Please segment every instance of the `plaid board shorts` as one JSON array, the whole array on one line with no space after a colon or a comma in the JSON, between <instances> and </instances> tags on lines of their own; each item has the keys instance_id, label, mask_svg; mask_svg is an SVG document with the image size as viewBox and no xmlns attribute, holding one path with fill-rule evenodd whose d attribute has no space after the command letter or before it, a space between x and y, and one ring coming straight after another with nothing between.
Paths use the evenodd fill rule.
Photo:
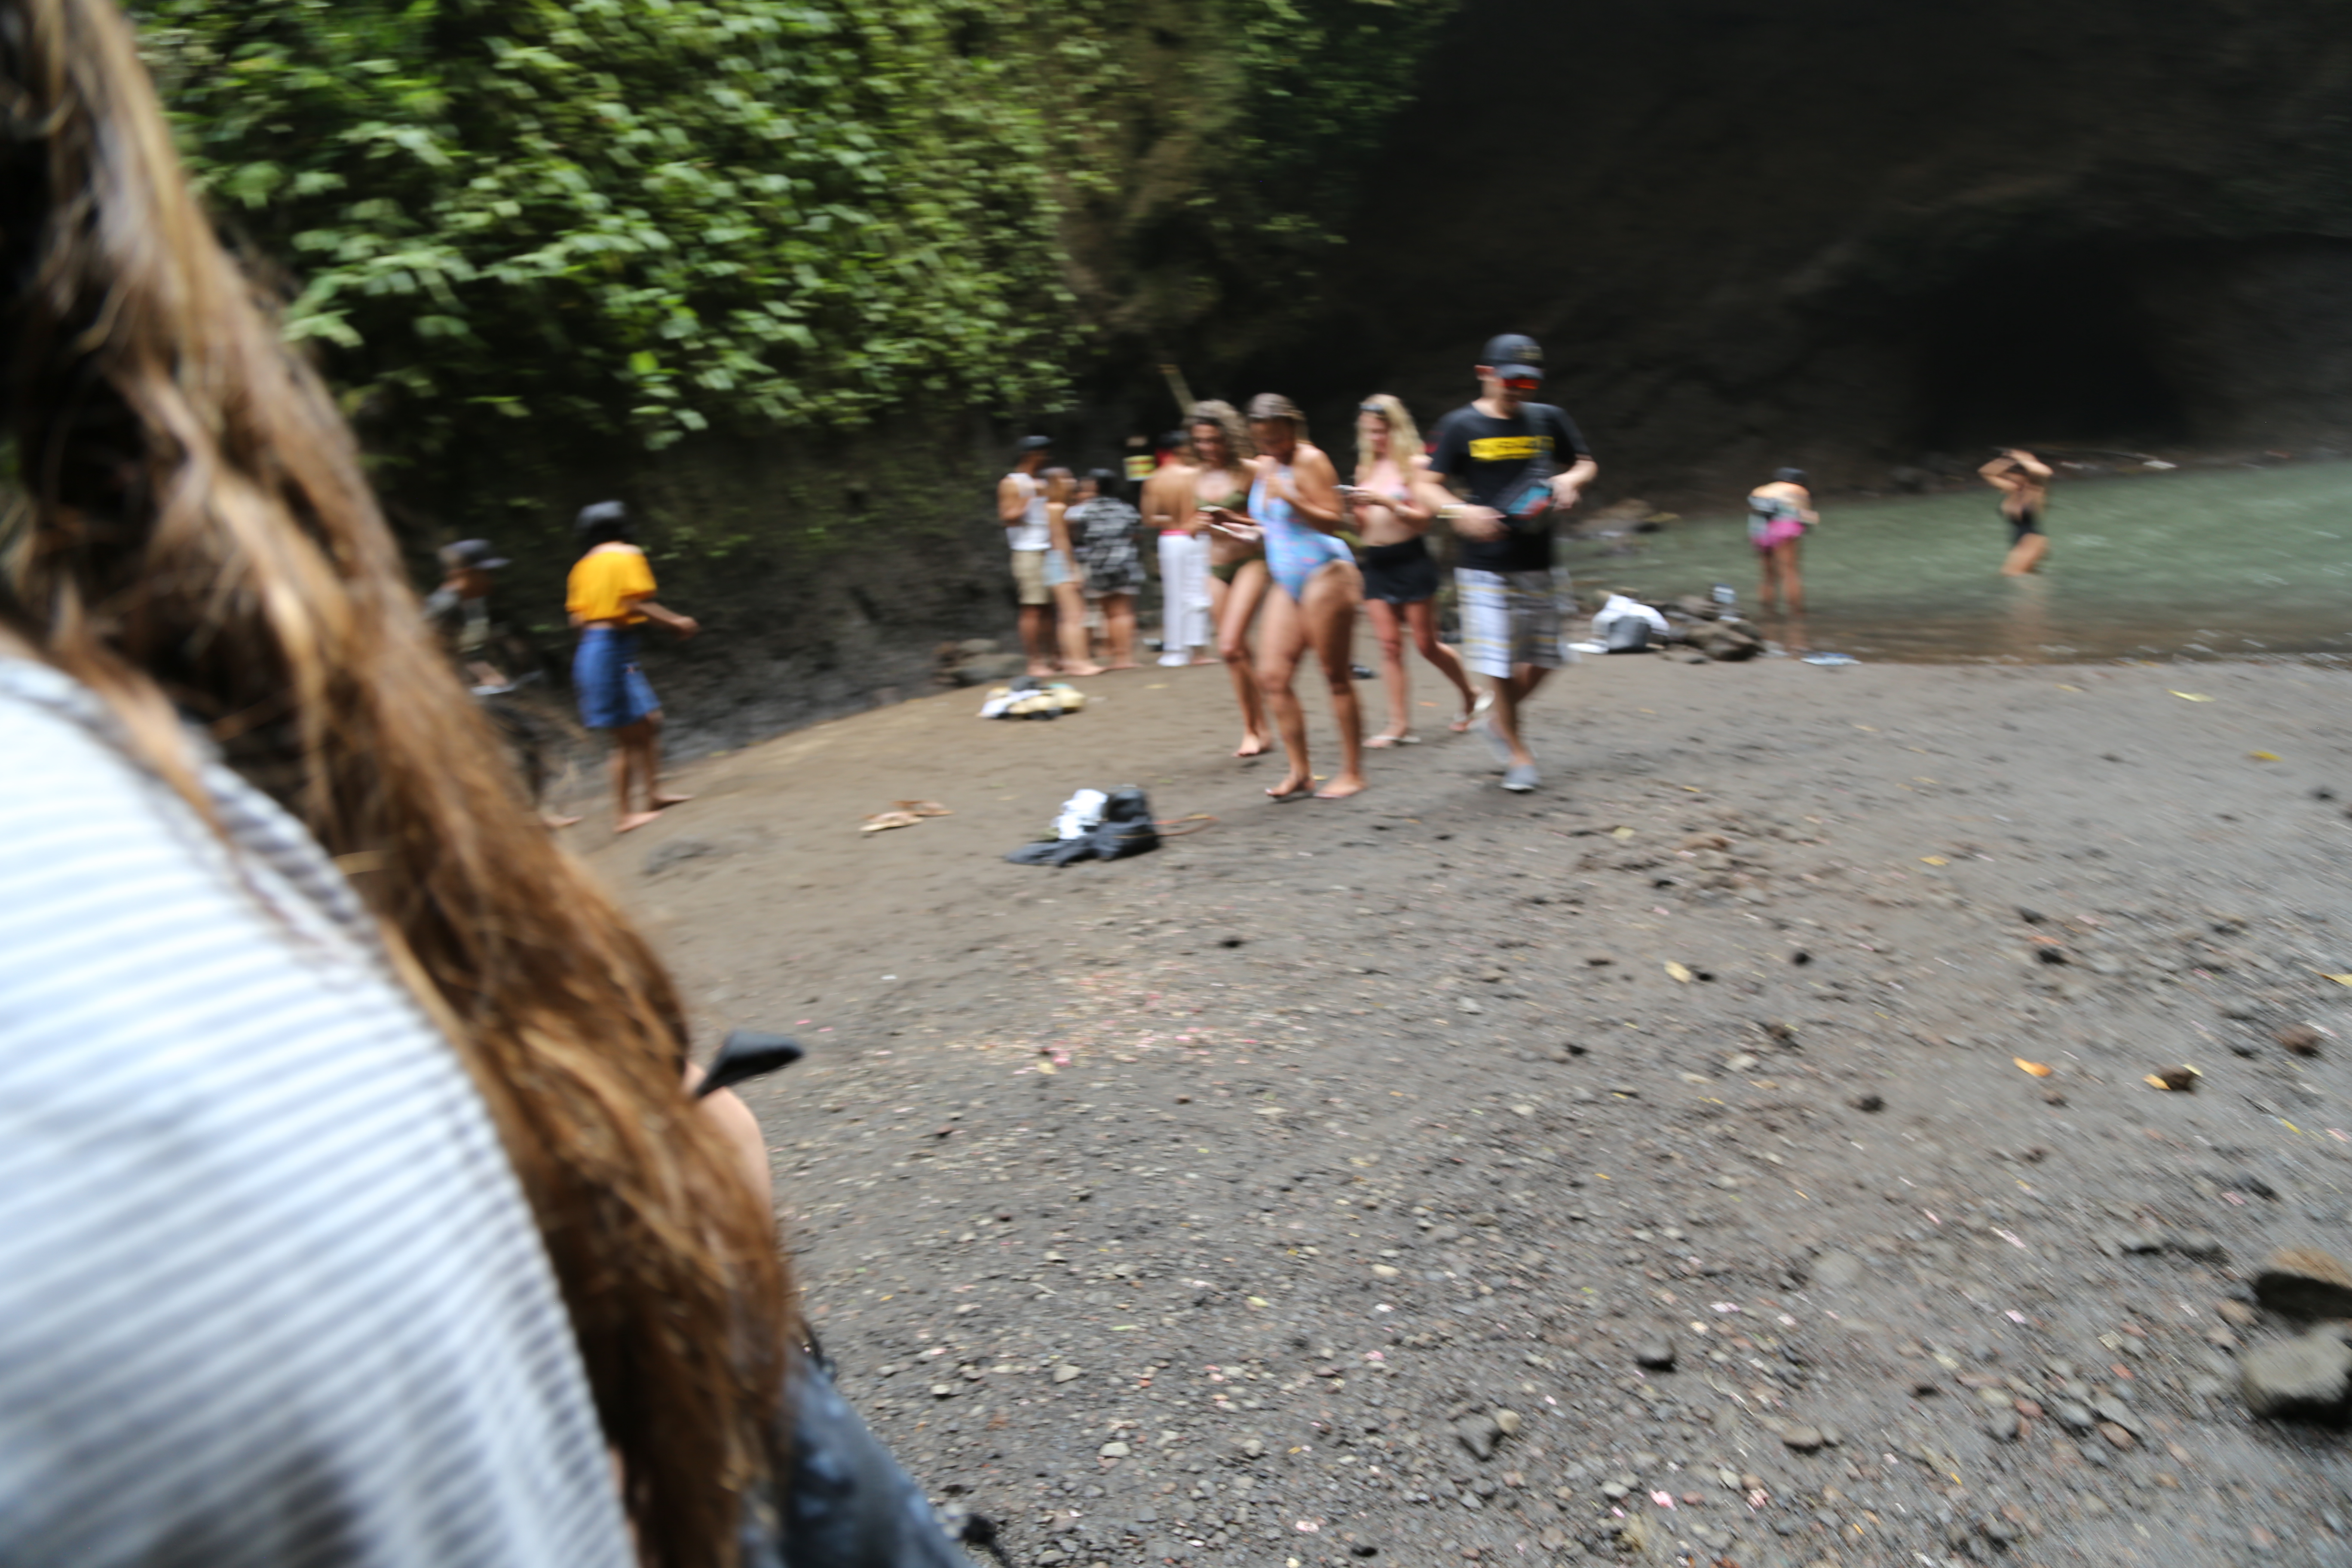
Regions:
<instances>
[{"instance_id":1,"label":"plaid board shorts","mask_svg":"<svg viewBox=\"0 0 2352 1568\"><path fill-rule=\"evenodd\" d=\"M1563 648L1561 630L1569 583L1566 569L1555 568L1500 573L1458 568L1455 573L1462 636L1461 657L1470 669L1486 676L1507 679L1519 665L1556 669L1574 660Z\"/></svg>"}]
</instances>

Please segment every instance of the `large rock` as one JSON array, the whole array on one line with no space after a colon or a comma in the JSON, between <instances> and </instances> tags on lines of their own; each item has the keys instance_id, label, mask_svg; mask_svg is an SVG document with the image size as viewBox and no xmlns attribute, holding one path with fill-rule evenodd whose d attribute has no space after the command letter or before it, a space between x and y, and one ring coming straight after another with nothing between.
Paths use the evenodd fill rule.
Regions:
<instances>
[{"instance_id":1,"label":"large rock","mask_svg":"<svg viewBox=\"0 0 2352 1568\"><path fill-rule=\"evenodd\" d=\"M1739 661L1754 658L1764 650L1761 640L1750 633L1728 623L1717 621L1700 624L1690 629L1686 641L1711 659L1721 661Z\"/></svg>"},{"instance_id":2,"label":"large rock","mask_svg":"<svg viewBox=\"0 0 2352 1568\"><path fill-rule=\"evenodd\" d=\"M2273 1310L2305 1320L2352 1320L2352 1269L2331 1255L2315 1248L2281 1250L2267 1262L2253 1282L2260 1302Z\"/></svg>"},{"instance_id":3,"label":"large rock","mask_svg":"<svg viewBox=\"0 0 2352 1568\"><path fill-rule=\"evenodd\" d=\"M2241 1362L2241 1391L2251 1411L2257 1416L2342 1420L2352 1391L2352 1348L2332 1331L2316 1331L2299 1338L2266 1345L2248 1352Z\"/></svg>"}]
</instances>

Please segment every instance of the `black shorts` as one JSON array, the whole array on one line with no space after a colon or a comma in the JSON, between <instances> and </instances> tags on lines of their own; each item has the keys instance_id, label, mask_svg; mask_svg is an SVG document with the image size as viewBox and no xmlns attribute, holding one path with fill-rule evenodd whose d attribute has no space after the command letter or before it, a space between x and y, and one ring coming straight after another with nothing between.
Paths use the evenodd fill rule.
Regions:
<instances>
[{"instance_id":1,"label":"black shorts","mask_svg":"<svg viewBox=\"0 0 2352 1568\"><path fill-rule=\"evenodd\" d=\"M1400 605L1427 601L1434 597L1442 584L1438 571L1423 538L1416 537L1398 544L1366 547L1361 565L1365 597Z\"/></svg>"}]
</instances>

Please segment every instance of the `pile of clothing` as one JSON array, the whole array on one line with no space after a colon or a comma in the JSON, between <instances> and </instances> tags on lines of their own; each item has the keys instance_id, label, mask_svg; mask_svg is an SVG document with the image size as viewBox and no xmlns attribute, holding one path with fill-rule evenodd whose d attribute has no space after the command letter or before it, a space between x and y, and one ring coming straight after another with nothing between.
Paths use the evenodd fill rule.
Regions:
<instances>
[{"instance_id":1,"label":"pile of clothing","mask_svg":"<svg viewBox=\"0 0 2352 1568\"><path fill-rule=\"evenodd\" d=\"M1051 719L1083 709L1087 700L1082 692L1064 681L1044 686L1035 678L1025 677L1011 685L991 689L978 716L984 719Z\"/></svg>"}]
</instances>

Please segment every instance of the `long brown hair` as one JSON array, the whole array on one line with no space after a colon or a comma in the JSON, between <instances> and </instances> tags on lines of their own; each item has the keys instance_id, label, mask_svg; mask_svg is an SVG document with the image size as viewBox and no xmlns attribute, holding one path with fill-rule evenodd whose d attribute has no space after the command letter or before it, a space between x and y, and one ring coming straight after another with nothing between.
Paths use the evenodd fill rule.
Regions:
<instances>
[{"instance_id":1,"label":"long brown hair","mask_svg":"<svg viewBox=\"0 0 2352 1568\"><path fill-rule=\"evenodd\" d=\"M295 814L351 875L411 987L461 1055L489 1104L551 1255L608 1440L623 1458L625 1501L644 1562L667 1568L732 1563L740 1490L762 1470L782 1373L785 1283L771 1223L681 1089L685 1018L664 968L596 885L532 822L478 710L426 637L394 548L328 392L286 349L192 196L128 24L110 0L0 0L0 263L6 266L5 424L24 484L5 550L7 617L46 658L98 691L120 716L142 757L203 810L178 713L205 723L236 767Z\"/></svg>"},{"instance_id":2,"label":"long brown hair","mask_svg":"<svg viewBox=\"0 0 2352 1568\"><path fill-rule=\"evenodd\" d=\"M1239 471L1256 454L1254 441L1239 411L1229 402L1219 398L1195 403L1187 414L1185 430L1190 444L1194 427L1202 425L1213 425L1223 432L1227 450L1226 472ZM1192 443L1196 459L1199 456L1197 443Z\"/></svg>"}]
</instances>

